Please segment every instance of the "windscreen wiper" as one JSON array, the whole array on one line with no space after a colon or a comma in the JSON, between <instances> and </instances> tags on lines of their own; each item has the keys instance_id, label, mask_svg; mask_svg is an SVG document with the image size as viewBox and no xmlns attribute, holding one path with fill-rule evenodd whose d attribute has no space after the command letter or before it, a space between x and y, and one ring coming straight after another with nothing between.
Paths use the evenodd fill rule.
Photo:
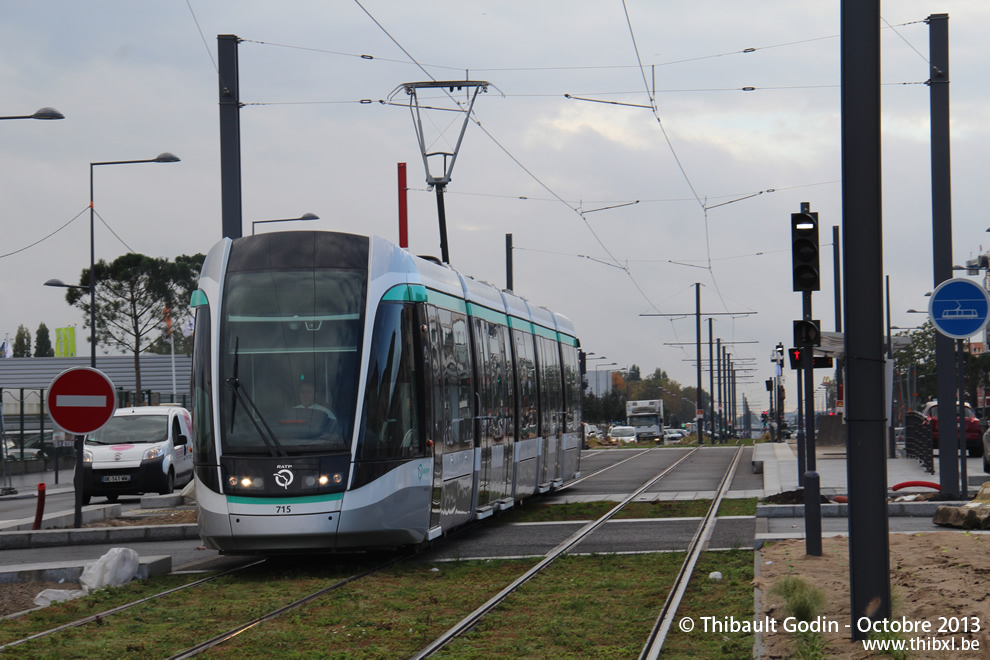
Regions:
<instances>
[{"instance_id":1,"label":"windscreen wiper","mask_svg":"<svg viewBox=\"0 0 990 660\"><path fill-rule=\"evenodd\" d=\"M267 424L260 411L247 393L243 391L238 377L231 377L225 381L236 397L244 406L248 413L248 417L273 457L282 456L289 456Z\"/></svg>"}]
</instances>

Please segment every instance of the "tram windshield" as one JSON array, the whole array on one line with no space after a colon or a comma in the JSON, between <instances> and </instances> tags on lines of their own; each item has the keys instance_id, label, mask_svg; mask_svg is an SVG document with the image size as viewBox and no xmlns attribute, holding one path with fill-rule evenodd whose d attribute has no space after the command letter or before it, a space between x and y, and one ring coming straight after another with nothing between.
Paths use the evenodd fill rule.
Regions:
<instances>
[{"instance_id":1,"label":"tram windshield","mask_svg":"<svg viewBox=\"0 0 990 660\"><path fill-rule=\"evenodd\" d=\"M223 452L229 454L301 455L348 449L354 425L365 290L365 272L333 269L231 272L227 274L221 332L220 415Z\"/></svg>"}]
</instances>

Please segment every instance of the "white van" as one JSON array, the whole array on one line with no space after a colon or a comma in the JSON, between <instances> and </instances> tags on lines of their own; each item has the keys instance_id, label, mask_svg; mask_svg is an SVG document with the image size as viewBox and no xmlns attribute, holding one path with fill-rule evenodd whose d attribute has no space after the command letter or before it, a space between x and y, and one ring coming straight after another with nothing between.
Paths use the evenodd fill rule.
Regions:
<instances>
[{"instance_id":1,"label":"white van","mask_svg":"<svg viewBox=\"0 0 990 660\"><path fill-rule=\"evenodd\" d=\"M119 495L149 493L170 494L177 485L183 485L192 479L193 471L191 419L190 411L175 404L157 406L120 408L102 429L87 436L85 442L83 484L83 503L88 505L92 496L105 496L110 501L116 501Z\"/></svg>"}]
</instances>

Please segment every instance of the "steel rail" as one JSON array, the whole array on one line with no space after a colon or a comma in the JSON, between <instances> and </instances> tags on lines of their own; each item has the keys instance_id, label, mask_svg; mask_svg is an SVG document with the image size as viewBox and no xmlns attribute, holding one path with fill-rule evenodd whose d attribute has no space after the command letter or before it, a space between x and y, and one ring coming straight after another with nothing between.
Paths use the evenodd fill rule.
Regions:
<instances>
[{"instance_id":1,"label":"steel rail","mask_svg":"<svg viewBox=\"0 0 990 660\"><path fill-rule=\"evenodd\" d=\"M56 633L76 627L80 627L89 623L120 612L141 604L190 588L196 587L233 573L264 563L268 559L265 558L221 572L215 575L191 582L117 607L64 624L54 628L31 635L25 638L0 645L0 651Z\"/></svg>"},{"instance_id":2,"label":"steel rail","mask_svg":"<svg viewBox=\"0 0 990 660\"><path fill-rule=\"evenodd\" d=\"M324 588L319 590L239 626L225 632L197 645L184 650L175 655L170 656L169 660L179 660L193 657L204 651L208 650L221 644L249 629L308 603L317 598L333 591L361 578L365 577L407 558L406 554L393 558L383 563Z\"/></svg>"},{"instance_id":3,"label":"steel rail","mask_svg":"<svg viewBox=\"0 0 990 660\"><path fill-rule=\"evenodd\" d=\"M657 660L661 649L687 587L701 553L706 549L717 520L716 514L719 506L730 485L742 454L743 445L737 445L736 452L727 471L721 481L715 497L706 515L702 520L688 548L688 555L683 563L654 626L641 652L640 660Z\"/></svg>"},{"instance_id":4,"label":"steel rail","mask_svg":"<svg viewBox=\"0 0 990 660\"><path fill-rule=\"evenodd\" d=\"M613 464L606 466L580 478L570 482L554 490L553 493L558 493L583 482L591 478L599 475L609 470L639 457L646 453L654 449L643 449L642 451L636 452L631 456L623 459Z\"/></svg>"},{"instance_id":5,"label":"steel rail","mask_svg":"<svg viewBox=\"0 0 990 660\"><path fill-rule=\"evenodd\" d=\"M415 660L430 657L445 646L451 641L474 627L485 615L496 607L506 598L571 548L583 540L641 494L700 449L695 447L671 465L643 485L599 519L588 523L570 537L553 549L549 551L541 561L458 623L448 630L413 657Z\"/></svg>"}]
</instances>

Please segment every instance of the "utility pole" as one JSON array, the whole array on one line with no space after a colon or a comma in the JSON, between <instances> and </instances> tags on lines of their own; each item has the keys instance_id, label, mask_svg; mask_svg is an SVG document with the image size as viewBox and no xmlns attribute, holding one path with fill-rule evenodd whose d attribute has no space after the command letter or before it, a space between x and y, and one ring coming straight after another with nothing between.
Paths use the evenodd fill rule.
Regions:
<instances>
[{"instance_id":1,"label":"utility pole","mask_svg":"<svg viewBox=\"0 0 990 660\"><path fill-rule=\"evenodd\" d=\"M709 339L708 344L710 369L709 367L710 403L710 421L712 434L710 443L715 444L715 431L716 427L715 408L715 387L714 382L715 364L713 360L713 320L710 316L708 319L708 333Z\"/></svg>"},{"instance_id":2,"label":"utility pole","mask_svg":"<svg viewBox=\"0 0 990 660\"><path fill-rule=\"evenodd\" d=\"M933 286L937 287L944 281L952 278L952 230L950 153L948 14L935 14L928 17L930 40L930 119L931 147ZM939 434L939 479L942 493L959 495L968 491L968 484L960 484L960 474L955 460L944 460L943 457L958 456L960 443L955 424L939 424L949 432ZM952 338L935 332L937 394L941 410L949 411L954 397L954 348Z\"/></svg>"},{"instance_id":3,"label":"utility pole","mask_svg":"<svg viewBox=\"0 0 990 660\"><path fill-rule=\"evenodd\" d=\"M883 291L880 54L880 0L841 0L840 11L841 132L842 206L845 320L847 461L849 498L850 610L852 638L859 641L865 637L857 623L864 616L875 622L891 617L886 464L884 439L885 407L883 361Z\"/></svg>"},{"instance_id":4,"label":"utility pole","mask_svg":"<svg viewBox=\"0 0 990 660\"><path fill-rule=\"evenodd\" d=\"M505 235L506 263L506 289L509 291L513 291L514 282L513 281L513 257L512 253L513 245L513 236L510 232Z\"/></svg>"},{"instance_id":5,"label":"utility pole","mask_svg":"<svg viewBox=\"0 0 990 660\"><path fill-rule=\"evenodd\" d=\"M235 35L218 35L218 59L220 138L221 189L222 213L222 237L234 239L243 237L242 223L241 166L239 110L241 106L239 96L238 46L240 39Z\"/></svg>"},{"instance_id":6,"label":"utility pole","mask_svg":"<svg viewBox=\"0 0 990 660\"><path fill-rule=\"evenodd\" d=\"M694 313L696 329L696 341L697 381L696 398L697 402L696 419L698 427L699 444L703 443L704 411L702 380L702 341L701 320L702 316L701 305L700 283L696 283L696 308ZM693 313L644 313L639 316L647 317L651 316L668 317L681 317L688 316ZM703 314L709 317L717 315L746 316L758 313L756 312L716 312Z\"/></svg>"},{"instance_id":7,"label":"utility pole","mask_svg":"<svg viewBox=\"0 0 990 660\"><path fill-rule=\"evenodd\" d=\"M695 283L696 293L696 310L695 314L696 330L696 352L697 366L696 411L695 416L698 433L699 444L701 444L703 437L702 433L703 411L701 339L701 306L700 283Z\"/></svg>"}]
</instances>

